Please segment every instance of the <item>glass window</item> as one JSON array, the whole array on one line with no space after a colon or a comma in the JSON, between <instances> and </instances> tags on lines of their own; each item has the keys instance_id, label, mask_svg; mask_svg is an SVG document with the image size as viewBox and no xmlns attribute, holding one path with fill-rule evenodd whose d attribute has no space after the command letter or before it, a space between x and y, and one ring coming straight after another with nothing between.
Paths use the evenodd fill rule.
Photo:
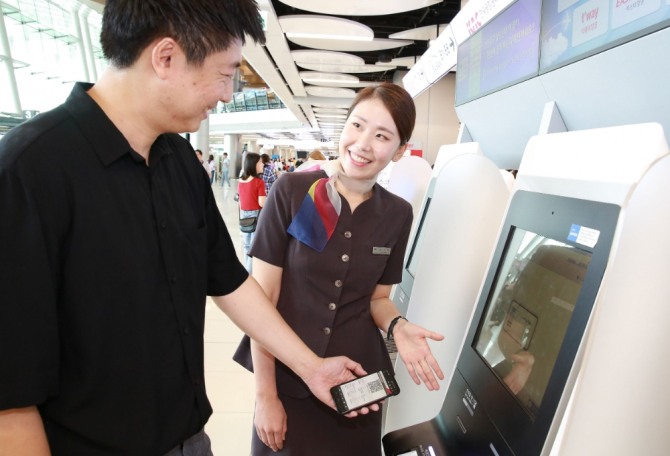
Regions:
<instances>
[{"instance_id":1,"label":"glass window","mask_svg":"<svg viewBox=\"0 0 670 456\"><path fill-rule=\"evenodd\" d=\"M78 14L87 19L79 21L84 27L88 27L93 45L94 56L91 61L102 70L106 65L102 60L102 55L95 56L95 51L100 49L99 38L101 15L77 1L69 0L1 0L5 27L8 37L22 111L44 111L52 108L63 102L71 90L74 82L86 80L86 74L82 39L77 28ZM4 110L13 104L8 91L2 91L0 98L0 110ZM0 69L0 81L3 87L9 87L9 67L2 65Z\"/></svg>"}]
</instances>

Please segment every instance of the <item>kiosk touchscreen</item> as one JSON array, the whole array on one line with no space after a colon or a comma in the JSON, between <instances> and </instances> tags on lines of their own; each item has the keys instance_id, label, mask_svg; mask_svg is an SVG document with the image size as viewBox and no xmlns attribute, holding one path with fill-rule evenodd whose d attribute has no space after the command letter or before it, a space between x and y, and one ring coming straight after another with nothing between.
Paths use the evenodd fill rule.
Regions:
<instances>
[{"instance_id":1,"label":"kiosk touchscreen","mask_svg":"<svg viewBox=\"0 0 670 456\"><path fill-rule=\"evenodd\" d=\"M402 281L393 287L391 297L400 312L404 315L407 311L422 251L422 244L424 236L424 228L427 220L438 179L441 171L447 163L462 154L475 154L484 156L477 143L440 146L431 175L428 180L421 204L413 204L415 220L404 260ZM402 159L393 169L402 162ZM396 350L392 346L390 350Z\"/></svg>"},{"instance_id":2,"label":"kiosk touchscreen","mask_svg":"<svg viewBox=\"0 0 670 456\"><path fill-rule=\"evenodd\" d=\"M432 197L428 197L425 202L418 224L416 233L411 248L410 248L405 267L405 272L410 275L412 280L416 275L416 271L418 263L419 252L423 243L423 234L424 232L423 227L426 220L426 216L430 208L430 204L432 200Z\"/></svg>"},{"instance_id":3,"label":"kiosk touchscreen","mask_svg":"<svg viewBox=\"0 0 670 456\"><path fill-rule=\"evenodd\" d=\"M440 413L432 420L389 433L382 439L386 456L410 455L536 455L541 453L568 379L605 271L620 210L618 205L519 190L513 196L456 368Z\"/></svg>"},{"instance_id":4,"label":"kiosk touchscreen","mask_svg":"<svg viewBox=\"0 0 670 456\"><path fill-rule=\"evenodd\" d=\"M415 277L422 244L424 230L423 230L430 207L432 196L429 195L426 199L421 211L414 236L405 259L405 265L403 271L402 282L395 287L392 298L396 304L401 313L406 314Z\"/></svg>"}]
</instances>

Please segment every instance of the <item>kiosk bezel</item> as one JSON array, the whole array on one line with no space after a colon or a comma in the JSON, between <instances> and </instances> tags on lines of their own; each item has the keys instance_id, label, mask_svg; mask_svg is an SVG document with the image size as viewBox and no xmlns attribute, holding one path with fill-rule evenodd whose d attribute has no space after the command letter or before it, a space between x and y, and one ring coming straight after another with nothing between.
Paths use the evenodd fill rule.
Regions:
<instances>
[{"instance_id":1,"label":"kiosk bezel","mask_svg":"<svg viewBox=\"0 0 670 456\"><path fill-rule=\"evenodd\" d=\"M414 447L431 445L438 449L437 454L507 454L521 456L539 455L544 447L569 378L608 263L621 208L614 204L519 190L513 196L464 342L462 350L441 411L433 420L388 433L382 438L386 455L397 455ZM591 255L590 262L546 389L542 401L533 418L520 404L500 378L476 349L477 337L492 298L516 229L522 229L579 249ZM594 245L585 245L574 240L575 225L599 234Z\"/></svg>"},{"instance_id":2,"label":"kiosk bezel","mask_svg":"<svg viewBox=\"0 0 670 456\"><path fill-rule=\"evenodd\" d=\"M457 370L491 423L515 455L535 455L540 454L557 409L585 331L607 265L621 207L612 204L523 191L517 191L514 196L504 223L492 263L483 286L485 293L481 293L458 365ZM521 406L475 347L478 334L494 293L504 261L509 250L509 244L516 229L522 229L574 247L591 254L591 260L552 371L546 391L534 419ZM595 246L584 245L571 240L570 233L575 225L597 231L599 235Z\"/></svg>"}]
</instances>

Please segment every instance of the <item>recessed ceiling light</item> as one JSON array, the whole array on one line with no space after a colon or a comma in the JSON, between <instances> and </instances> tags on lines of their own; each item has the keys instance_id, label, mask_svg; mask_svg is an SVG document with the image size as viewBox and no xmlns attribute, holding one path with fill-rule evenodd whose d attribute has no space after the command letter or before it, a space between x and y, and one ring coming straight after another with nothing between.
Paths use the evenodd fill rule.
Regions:
<instances>
[{"instance_id":1,"label":"recessed ceiling light","mask_svg":"<svg viewBox=\"0 0 670 456\"><path fill-rule=\"evenodd\" d=\"M315 96L332 97L345 98L354 98L356 93L354 90L343 88L336 88L324 87L310 86L305 88L306 92L310 95Z\"/></svg>"}]
</instances>

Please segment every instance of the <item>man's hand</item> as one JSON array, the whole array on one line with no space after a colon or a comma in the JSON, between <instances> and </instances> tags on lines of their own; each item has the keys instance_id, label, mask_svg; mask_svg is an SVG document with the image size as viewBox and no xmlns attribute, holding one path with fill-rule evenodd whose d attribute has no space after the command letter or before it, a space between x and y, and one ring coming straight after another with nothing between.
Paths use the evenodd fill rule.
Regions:
<instances>
[{"instance_id":1,"label":"man's hand","mask_svg":"<svg viewBox=\"0 0 670 456\"><path fill-rule=\"evenodd\" d=\"M367 374L361 365L344 356L321 359L320 364L312 375L304 380L311 391L318 399L336 411L335 403L330 392L330 388L356 378ZM351 418L361 414L367 414L370 410L375 411L379 411L379 405L375 404L344 415Z\"/></svg>"}]
</instances>

